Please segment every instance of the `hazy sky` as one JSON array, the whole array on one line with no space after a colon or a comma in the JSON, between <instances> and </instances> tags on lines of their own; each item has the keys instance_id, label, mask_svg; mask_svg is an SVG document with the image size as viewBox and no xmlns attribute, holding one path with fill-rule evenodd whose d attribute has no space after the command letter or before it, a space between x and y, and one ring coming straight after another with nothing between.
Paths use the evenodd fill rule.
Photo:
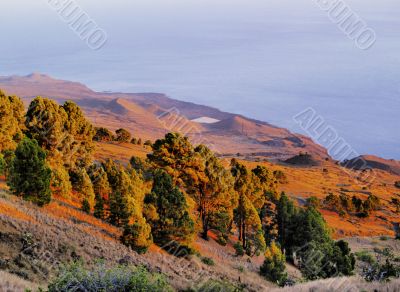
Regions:
<instances>
[{"instance_id":1,"label":"hazy sky","mask_svg":"<svg viewBox=\"0 0 400 292\"><path fill-rule=\"evenodd\" d=\"M307 107L314 107L356 151L400 159L400 116L400 0L353 0L345 2L376 32L377 41L371 49L364 51L357 48L352 40L341 32L314 0L238 0L234 1L154 0L75 0L108 34L107 44L98 51L90 50L59 17L46 0L1 0L0 32L3 40L0 49L0 75L23 74L38 71L60 78L79 81L96 90L106 90L136 92L141 91L163 92L174 98L215 106L221 109L244 114L301 132L291 117Z\"/></svg>"}]
</instances>

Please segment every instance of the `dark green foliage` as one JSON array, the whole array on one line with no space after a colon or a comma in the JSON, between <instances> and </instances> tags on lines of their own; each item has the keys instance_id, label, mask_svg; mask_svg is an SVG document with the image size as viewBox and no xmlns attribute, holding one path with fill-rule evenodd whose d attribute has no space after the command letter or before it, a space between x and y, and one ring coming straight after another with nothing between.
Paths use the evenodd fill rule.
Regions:
<instances>
[{"instance_id":1,"label":"dark green foliage","mask_svg":"<svg viewBox=\"0 0 400 292\"><path fill-rule=\"evenodd\" d=\"M145 221L141 222L136 222L132 224L127 224L124 226L124 230L122 235L120 239L123 244L130 247L134 250L140 254L146 253L148 249L152 242L152 238L149 225L145 224L144 225ZM143 236L148 236L147 238L143 238Z\"/></svg>"},{"instance_id":2,"label":"dark green foliage","mask_svg":"<svg viewBox=\"0 0 400 292\"><path fill-rule=\"evenodd\" d=\"M130 160L130 166L138 173L142 176L145 181L148 181L152 179L152 170L148 162L141 158L140 157L132 156Z\"/></svg>"},{"instance_id":3,"label":"dark green foliage","mask_svg":"<svg viewBox=\"0 0 400 292\"><path fill-rule=\"evenodd\" d=\"M395 187L400 188L400 181L396 181L394 184Z\"/></svg>"},{"instance_id":4,"label":"dark green foliage","mask_svg":"<svg viewBox=\"0 0 400 292\"><path fill-rule=\"evenodd\" d=\"M321 214L312 206L302 209L296 208L286 195L282 194L277 207L278 235L278 239L289 260L294 262L299 261L299 267L303 274L308 279L312 279L325 278L340 275L351 275L354 269L355 261L354 255L350 253L347 243L343 241L334 242L330 237L330 232Z\"/></svg>"},{"instance_id":5,"label":"dark green foliage","mask_svg":"<svg viewBox=\"0 0 400 292\"><path fill-rule=\"evenodd\" d=\"M276 283L280 286L284 285L287 279L287 274L284 269L286 269L285 264L286 261L285 256L277 245L273 241L271 245L267 250L265 254L265 258L263 264L260 268L260 273L267 279L272 282Z\"/></svg>"},{"instance_id":6,"label":"dark green foliage","mask_svg":"<svg viewBox=\"0 0 400 292\"><path fill-rule=\"evenodd\" d=\"M375 281L386 281L392 278L399 278L400 276L400 268L399 266L394 264L388 259L387 258L384 264L375 263L372 265L364 268L362 274L365 280L370 282Z\"/></svg>"},{"instance_id":7,"label":"dark green foliage","mask_svg":"<svg viewBox=\"0 0 400 292\"><path fill-rule=\"evenodd\" d=\"M285 193L282 193L279 201L277 205L277 213L276 218L278 229L278 241L280 244L283 249L289 248L290 229L293 221L292 219L296 212L296 209L292 201L287 197Z\"/></svg>"},{"instance_id":8,"label":"dark green foliage","mask_svg":"<svg viewBox=\"0 0 400 292\"><path fill-rule=\"evenodd\" d=\"M50 181L51 177L51 171L46 162L46 153L41 149L36 141L25 137L18 145L15 152L15 156L11 163L7 182L10 187L11 191L15 194L42 206L49 203L51 199Z\"/></svg>"},{"instance_id":9,"label":"dark green foliage","mask_svg":"<svg viewBox=\"0 0 400 292\"><path fill-rule=\"evenodd\" d=\"M392 197L391 200L392 205L395 207L396 211L396 213L400 213L400 200L398 198Z\"/></svg>"},{"instance_id":10,"label":"dark green foliage","mask_svg":"<svg viewBox=\"0 0 400 292\"><path fill-rule=\"evenodd\" d=\"M115 140L121 142L130 142L131 138L131 133L125 129L121 128L117 130L116 131L116 135Z\"/></svg>"},{"instance_id":11,"label":"dark green foliage","mask_svg":"<svg viewBox=\"0 0 400 292\"><path fill-rule=\"evenodd\" d=\"M336 242L335 241L333 253L330 260L334 263L337 271L339 275L352 275L355 267L355 264L356 260L354 254L351 253L351 249L349 248L348 243L342 240L340 240ZM327 276L331 276L333 275L329 275Z\"/></svg>"},{"instance_id":12,"label":"dark green foliage","mask_svg":"<svg viewBox=\"0 0 400 292\"><path fill-rule=\"evenodd\" d=\"M201 260L203 263L209 266L214 266L215 264L214 260L212 258L206 257L202 257Z\"/></svg>"},{"instance_id":13,"label":"dark green foliage","mask_svg":"<svg viewBox=\"0 0 400 292\"><path fill-rule=\"evenodd\" d=\"M103 195L97 194L96 193L95 197L94 214L93 214L96 218L104 220L105 218L104 204L104 200L102 196Z\"/></svg>"},{"instance_id":14,"label":"dark green foliage","mask_svg":"<svg viewBox=\"0 0 400 292\"><path fill-rule=\"evenodd\" d=\"M86 199L85 198L82 202L82 208L81 206L82 211L88 214L90 214L90 210L91 210L89 201Z\"/></svg>"},{"instance_id":15,"label":"dark green foliage","mask_svg":"<svg viewBox=\"0 0 400 292\"><path fill-rule=\"evenodd\" d=\"M132 291L145 292L149 291L156 292L170 292L174 291L161 274L153 274L149 272L143 267L119 266L112 268L108 268L103 264L98 264L93 269L89 270L83 267L82 263L75 263L63 268L59 276L51 281L48 287L48 292L61 292L76 291L95 292L102 291L113 292Z\"/></svg>"},{"instance_id":16,"label":"dark green foliage","mask_svg":"<svg viewBox=\"0 0 400 292\"><path fill-rule=\"evenodd\" d=\"M369 217L370 213L379 209L381 205L379 198L374 195L370 195L367 199L363 201L363 200L355 196L351 198L345 194L341 194L338 196L333 194L329 194L324 200L324 204L325 208L335 211L343 217L347 214L351 214L355 212L358 217Z\"/></svg>"},{"instance_id":17,"label":"dark green foliage","mask_svg":"<svg viewBox=\"0 0 400 292\"><path fill-rule=\"evenodd\" d=\"M372 265L376 263L376 258L372 255L366 251L360 251L355 253L356 258L361 261Z\"/></svg>"},{"instance_id":18,"label":"dark green foliage","mask_svg":"<svg viewBox=\"0 0 400 292\"><path fill-rule=\"evenodd\" d=\"M6 166L6 162L4 158L3 154L0 153L0 175L4 175L5 174Z\"/></svg>"},{"instance_id":19,"label":"dark green foliage","mask_svg":"<svg viewBox=\"0 0 400 292\"><path fill-rule=\"evenodd\" d=\"M146 140L144 143L144 145L152 147L153 143L149 140Z\"/></svg>"},{"instance_id":20,"label":"dark green foliage","mask_svg":"<svg viewBox=\"0 0 400 292\"><path fill-rule=\"evenodd\" d=\"M232 284L225 281L221 281L213 280L212 279L205 282L201 282L203 283L198 287L194 289L193 290L193 291L198 292L236 292L245 291L241 287L237 287Z\"/></svg>"},{"instance_id":21,"label":"dark green foliage","mask_svg":"<svg viewBox=\"0 0 400 292\"><path fill-rule=\"evenodd\" d=\"M242 244L240 243L242 242L237 242L234 244L234 248L237 256L243 256L245 253L245 251Z\"/></svg>"},{"instance_id":22,"label":"dark green foliage","mask_svg":"<svg viewBox=\"0 0 400 292\"><path fill-rule=\"evenodd\" d=\"M312 207L316 208L316 209L320 207L320 201L317 197L313 196L311 197L306 199L306 207Z\"/></svg>"},{"instance_id":23,"label":"dark green foliage","mask_svg":"<svg viewBox=\"0 0 400 292\"><path fill-rule=\"evenodd\" d=\"M149 218L149 222L151 226L154 242L159 245L162 246L172 241L176 241L180 242L184 245L190 245L195 231L194 228L194 223L189 215L188 208L185 197L181 191L176 187L173 184L171 176L161 170L157 170L154 176L154 181L151 193L146 196L145 201L146 205L152 205L158 215L154 218Z\"/></svg>"},{"instance_id":24,"label":"dark green foliage","mask_svg":"<svg viewBox=\"0 0 400 292\"><path fill-rule=\"evenodd\" d=\"M96 132L93 138L94 141L103 142L109 142L114 140L114 136L112 132L106 128L100 127L99 128L95 128Z\"/></svg>"},{"instance_id":25,"label":"dark green foliage","mask_svg":"<svg viewBox=\"0 0 400 292\"><path fill-rule=\"evenodd\" d=\"M128 209L128 202L126 198L121 194L123 193L116 191L118 192L113 193L109 203L109 206L110 214L108 219L111 224L121 227L128 223L131 214Z\"/></svg>"},{"instance_id":26,"label":"dark green foliage","mask_svg":"<svg viewBox=\"0 0 400 292\"><path fill-rule=\"evenodd\" d=\"M8 96L0 90L0 152L4 152L6 150L14 150L17 144L23 138L22 131L24 127L24 107L22 102L20 98L13 96Z\"/></svg>"},{"instance_id":27,"label":"dark green foliage","mask_svg":"<svg viewBox=\"0 0 400 292\"><path fill-rule=\"evenodd\" d=\"M276 181L282 184L286 184L288 181L286 176L284 172L280 170L275 170L274 172L273 170L273 175Z\"/></svg>"}]
</instances>

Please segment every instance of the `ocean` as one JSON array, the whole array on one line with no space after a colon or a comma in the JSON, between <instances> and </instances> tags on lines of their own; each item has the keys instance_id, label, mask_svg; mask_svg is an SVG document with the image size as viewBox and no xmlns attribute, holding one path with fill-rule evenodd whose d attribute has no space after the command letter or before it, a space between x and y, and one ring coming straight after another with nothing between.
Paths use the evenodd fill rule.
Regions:
<instances>
[{"instance_id":1,"label":"ocean","mask_svg":"<svg viewBox=\"0 0 400 292\"><path fill-rule=\"evenodd\" d=\"M238 113L302 133L306 133L292 117L310 107L359 154L373 154L386 158L400 159L400 81L400 4L399 0L364 1L360 0L338 1L376 36L376 41L367 49L360 47L356 40L342 31L332 10L323 9L322 0L253 0L214 1L174 0L141 0L137 1L115 0L102 1L86 0L64 0L65 5L70 2L86 13L107 36L106 44L97 50L91 49L64 20L50 0L3 0L1 4L0 32L2 37L0 49L0 75L26 75L32 72L41 72L57 78L81 82L98 91L147 92L162 92L173 98L213 106L226 111Z\"/></svg>"}]
</instances>

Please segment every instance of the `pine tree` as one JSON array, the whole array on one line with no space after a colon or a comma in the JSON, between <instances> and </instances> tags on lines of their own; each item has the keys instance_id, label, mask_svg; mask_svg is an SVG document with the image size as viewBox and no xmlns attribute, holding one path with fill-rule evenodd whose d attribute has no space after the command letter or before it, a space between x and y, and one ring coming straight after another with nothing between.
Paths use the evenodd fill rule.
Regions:
<instances>
[{"instance_id":1,"label":"pine tree","mask_svg":"<svg viewBox=\"0 0 400 292\"><path fill-rule=\"evenodd\" d=\"M237 194L233 188L234 181L230 172L224 168L219 160L210 149L203 145L201 145L195 148L195 153L199 155L202 163L198 169L197 180L192 179L190 185L192 189L190 193L194 198L199 210L203 231L202 237L208 240L208 230L212 227L218 230L225 230L220 236L227 236L226 234L228 227L227 227L233 218L233 210L237 204Z\"/></svg>"},{"instance_id":2,"label":"pine tree","mask_svg":"<svg viewBox=\"0 0 400 292\"><path fill-rule=\"evenodd\" d=\"M265 203L265 197L258 178L254 173L248 171L246 167L233 159L231 162L231 173L235 179L234 188L239 195L238 206L235 210L235 221L239 231L239 238L242 242L243 247L250 256L264 251L266 246L265 240L263 235L261 222L257 208L261 210Z\"/></svg>"},{"instance_id":3,"label":"pine tree","mask_svg":"<svg viewBox=\"0 0 400 292\"><path fill-rule=\"evenodd\" d=\"M61 154L61 149L67 140L70 139L67 132L64 127L67 119L67 115L64 109L58 105L55 101L37 96L30 104L26 116L26 120L25 124L27 129L28 136L38 141L39 145L49 153L49 159L59 159Z\"/></svg>"},{"instance_id":4,"label":"pine tree","mask_svg":"<svg viewBox=\"0 0 400 292\"><path fill-rule=\"evenodd\" d=\"M94 192L92 183L89 176L84 168L79 168L71 171L71 177L73 189L79 194L82 199L87 200L90 206L94 206L95 194Z\"/></svg>"},{"instance_id":5,"label":"pine tree","mask_svg":"<svg viewBox=\"0 0 400 292\"><path fill-rule=\"evenodd\" d=\"M102 127L98 127L100 128L95 128L95 134L93 138L94 141L101 142L109 142L114 140L115 138L112 132L106 128Z\"/></svg>"},{"instance_id":6,"label":"pine tree","mask_svg":"<svg viewBox=\"0 0 400 292\"><path fill-rule=\"evenodd\" d=\"M65 121L64 126L65 131L72 137L71 143L64 143L63 146L64 163L68 169L78 167L88 167L92 161L92 156L94 149L93 138L95 134L95 130L89 121L85 117L80 107L71 101L66 101L62 107L68 117Z\"/></svg>"},{"instance_id":7,"label":"pine tree","mask_svg":"<svg viewBox=\"0 0 400 292\"><path fill-rule=\"evenodd\" d=\"M11 191L15 194L42 206L49 203L51 199L50 181L51 177L51 171L46 162L46 154L39 146L36 140L32 140L28 138L24 138L18 145L15 152L15 156L12 160L7 181L7 182L10 187Z\"/></svg>"},{"instance_id":8,"label":"pine tree","mask_svg":"<svg viewBox=\"0 0 400 292\"><path fill-rule=\"evenodd\" d=\"M282 248L286 249L290 245L289 241L290 235L290 230L293 220L293 216L295 215L296 211L295 207L292 201L287 197L285 193L282 193L279 201L277 207L277 211L276 220L278 228L278 241L282 247Z\"/></svg>"},{"instance_id":9,"label":"pine tree","mask_svg":"<svg viewBox=\"0 0 400 292\"><path fill-rule=\"evenodd\" d=\"M95 197L94 214L94 215L96 218L104 220L105 218L104 204L104 200L102 196L100 194L96 193Z\"/></svg>"},{"instance_id":10,"label":"pine tree","mask_svg":"<svg viewBox=\"0 0 400 292\"><path fill-rule=\"evenodd\" d=\"M109 205L109 198L112 191L111 187L109 183L107 174L101 165L93 164L89 167L88 174L92 182L93 188L95 195L94 216L100 219L107 219L108 215L104 205Z\"/></svg>"},{"instance_id":11,"label":"pine tree","mask_svg":"<svg viewBox=\"0 0 400 292\"><path fill-rule=\"evenodd\" d=\"M286 259L284 254L275 242L272 242L270 246L266 249L264 262L260 269L260 273L268 280L272 282L276 283L280 286L284 285L287 278L287 274L285 271L286 267L285 266Z\"/></svg>"},{"instance_id":12,"label":"pine tree","mask_svg":"<svg viewBox=\"0 0 400 292\"><path fill-rule=\"evenodd\" d=\"M91 208L89 201L85 198L84 198L82 202L82 208L81 206L82 211L88 214L90 214Z\"/></svg>"},{"instance_id":13,"label":"pine tree","mask_svg":"<svg viewBox=\"0 0 400 292\"><path fill-rule=\"evenodd\" d=\"M52 174L51 185L55 193L65 198L69 198L71 194L72 190L72 185L70 181L70 177L68 171L62 166L54 166L52 170Z\"/></svg>"},{"instance_id":14,"label":"pine tree","mask_svg":"<svg viewBox=\"0 0 400 292\"><path fill-rule=\"evenodd\" d=\"M24 107L22 101L18 97L12 96L6 96L0 89L0 152L7 150L14 150L17 144L22 138L22 131L24 127Z\"/></svg>"},{"instance_id":15,"label":"pine tree","mask_svg":"<svg viewBox=\"0 0 400 292\"><path fill-rule=\"evenodd\" d=\"M185 197L179 189L173 185L172 177L162 170L157 170L154 176L154 181L151 193L146 196L145 203L149 205L153 205L157 213L156 217L152 219L148 218L151 226L154 242L159 245L162 246L172 241L179 242L180 245L190 246L192 243L195 230L194 227L194 223L189 215L188 208Z\"/></svg>"},{"instance_id":16,"label":"pine tree","mask_svg":"<svg viewBox=\"0 0 400 292\"><path fill-rule=\"evenodd\" d=\"M116 135L115 140L121 142L129 142L131 139L131 133L125 129L121 128L117 130L116 131Z\"/></svg>"},{"instance_id":17,"label":"pine tree","mask_svg":"<svg viewBox=\"0 0 400 292\"><path fill-rule=\"evenodd\" d=\"M192 180L198 180L197 176L201 174L197 171L193 171L193 168L198 168L195 170L200 170L199 159L194 157L194 149L187 138L177 133L167 133L164 139L160 139L155 142L153 146L153 153L149 154L148 155L149 160L155 168L163 168L172 178L174 183L179 187L186 188L188 184Z\"/></svg>"},{"instance_id":18,"label":"pine tree","mask_svg":"<svg viewBox=\"0 0 400 292\"><path fill-rule=\"evenodd\" d=\"M121 242L127 246L131 247L132 249L141 254L147 252L148 248L149 248L153 241L151 232L151 228L150 226L143 217L139 216L140 217L136 217L133 223L127 224L124 227L123 235L121 237Z\"/></svg>"},{"instance_id":19,"label":"pine tree","mask_svg":"<svg viewBox=\"0 0 400 292\"><path fill-rule=\"evenodd\" d=\"M6 162L4 158L3 154L0 153L0 176L5 174L6 166Z\"/></svg>"}]
</instances>

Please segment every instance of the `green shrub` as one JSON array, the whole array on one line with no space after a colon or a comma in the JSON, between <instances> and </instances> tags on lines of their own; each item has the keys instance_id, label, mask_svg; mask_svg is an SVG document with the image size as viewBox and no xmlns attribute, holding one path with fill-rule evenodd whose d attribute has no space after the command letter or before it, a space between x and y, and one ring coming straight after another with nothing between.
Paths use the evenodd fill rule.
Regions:
<instances>
[{"instance_id":1,"label":"green shrub","mask_svg":"<svg viewBox=\"0 0 400 292\"><path fill-rule=\"evenodd\" d=\"M285 271L285 265L286 259L280 248L273 241L271 245L265 253L265 259L263 264L260 269L260 273L268 280L278 284L279 286L283 286L287 279L287 274Z\"/></svg>"},{"instance_id":2,"label":"green shrub","mask_svg":"<svg viewBox=\"0 0 400 292\"><path fill-rule=\"evenodd\" d=\"M215 264L214 260L212 258L206 257L202 257L201 260L204 264L211 266L214 266Z\"/></svg>"},{"instance_id":3,"label":"green shrub","mask_svg":"<svg viewBox=\"0 0 400 292\"><path fill-rule=\"evenodd\" d=\"M373 265L369 267L364 268L362 274L365 280L370 282L373 281L385 281L390 279L391 278L399 278L400 276L400 267L395 265L387 259L386 258L385 264L379 265L381 264L376 263Z\"/></svg>"},{"instance_id":4,"label":"green shrub","mask_svg":"<svg viewBox=\"0 0 400 292\"><path fill-rule=\"evenodd\" d=\"M381 236L380 239L382 241L387 241L389 238L386 236Z\"/></svg>"},{"instance_id":5,"label":"green shrub","mask_svg":"<svg viewBox=\"0 0 400 292\"><path fill-rule=\"evenodd\" d=\"M400 188L400 181L397 181L394 183L395 187Z\"/></svg>"},{"instance_id":6,"label":"green shrub","mask_svg":"<svg viewBox=\"0 0 400 292\"><path fill-rule=\"evenodd\" d=\"M149 273L144 267L120 266L109 268L102 264L97 264L93 269L89 270L83 267L82 263L75 263L64 268L59 275L59 276L50 283L48 289L49 292L80 291L90 292L105 291L109 292L130 291L152 291L157 292L174 291L162 275Z\"/></svg>"},{"instance_id":7,"label":"green shrub","mask_svg":"<svg viewBox=\"0 0 400 292\"><path fill-rule=\"evenodd\" d=\"M234 247L237 256L243 256L245 251L244 250L244 249L241 242L236 242L233 247Z\"/></svg>"},{"instance_id":8,"label":"green shrub","mask_svg":"<svg viewBox=\"0 0 400 292\"><path fill-rule=\"evenodd\" d=\"M237 287L230 283L225 281L209 280L208 280L195 289L194 290L194 291L199 292L237 292L242 291L244 290L238 287Z\"/></svg>"},{"instance_id":9,"label":"green shrub","mask_svg":"<svg viewBox=\"0 0 400 292\"><path fill-rule=\"evenodd\" d=\"M356 257L358 260L369 264L373 264L377 262L376 261L375 257L368 252L366 251L360 251L355 253Z\"/></svg>"}]
</instances>

